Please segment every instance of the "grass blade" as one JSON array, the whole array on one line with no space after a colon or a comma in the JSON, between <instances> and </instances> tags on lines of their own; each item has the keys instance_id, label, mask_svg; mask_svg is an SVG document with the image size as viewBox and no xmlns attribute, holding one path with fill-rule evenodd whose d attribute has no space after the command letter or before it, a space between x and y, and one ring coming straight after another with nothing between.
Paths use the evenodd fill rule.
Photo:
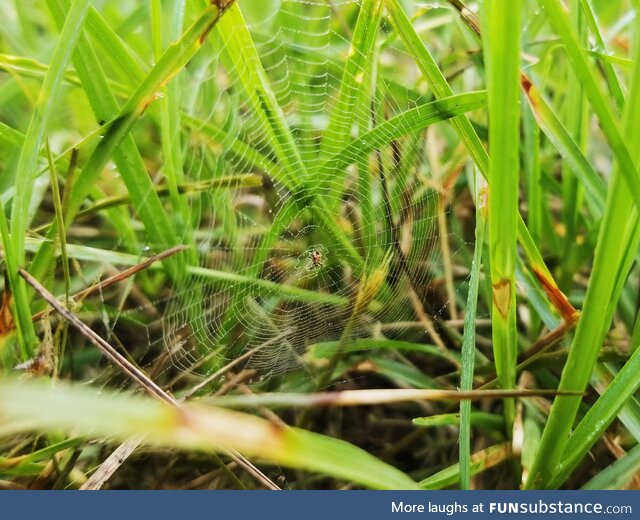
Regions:
<instances>
[{"instance_id":1,"label":"grass blade","mask_svg":"<svg viewBox=\"0 0 640 520\"><path fill-rule=\"evenodd\" d=\"M493 347L498 378L502 389L514 387L517 350L515 303L516 225L518 214L519 128L520 31L522 3L518 0L486 0L483 5L483 43L489 102L489 149L489 191L488 202L489 236L491 267L491 281L493 289L492 325ZM505 406L505 422L508 436L514 417L514 401L506 401Z\"/></svg>"},{"instance_id":2,"label":"grass blade","mask_svg":"<svg viewBox=\"0 0 640 520\"><path fill-rule=\"evenodd\" d=\"M127 439L132 436L143 435L147 444L194 450L237 450L245 455L255 456L272 463L324 473L377 489L416 489L416 484L408 476L353 445L343 441L300 429L283 427L247 414L210 407L184 405L177 408L150 398L135 397L103 391L99 394L86 388L61 385L54 388L42 383L17 383L5 380L0 383L0 412L6 420L0 431L4 433L35 429L43 431L61 429L84 434L88 436Z\"/></svg>"},{"instance_id":3,"label":"grass blade","mask_svg":"<svg viewBox=\"0 0 640 520\"><path fill-rule=\"evenodd\" d=\"M365 0L359 11L348 57L344 67L338 94L338 100L332 112L328 126L323 135L320 151L321 159L329 155L335 155L341 147L343 142L350 140L352 133L352 128L356 113L356 108L360 108L363 114L369 114L370 98L359 95L366 75L367 68L374 62L373 55L375 43L382 14L382 0ZM318 172L319 182L318 191L328 182L334 181L335 177L344 177L346 172L338 168L329 168L333 164L328 161L323 163ZM342 191L334 192L330 191L332 199L337 199L341 197Z\"/></svg>"},{"instance_id":4,"label":"grass blade","mask_svg":"<svg viewBox=\"0 0 640 520\"><path fill-rule=\"evenodd\" d=\"M595 40L596 45L595 49L597 53L604 57L611 57L608 52L597 21L591 0L580 0L582 8L581 12L584 13L587 24ZM608 83L609 89L615 102L617 110L621 111L625 103L625 98L616 73L610 61L606 59L602 59L600 63Z\"/></svg>"},{"instance_id":5,"label":"grass blade","mask_svg":"<svg viewBox=\"0 0 640 520\"><path fill-rule=\"evenodd\" d=\"M212 399L213 404L226 407L247 407L264 406L281 407L302 406L306 407L323 406L357 406L384 403L390 403L412 401L430 401L449 400L454 401L492 399L507 399L517 397L534 397L544 395L556 395L556 391L552 390L474 390L468 391L429 389L371 389L367 390L349 390L333 392L323 392L312 394L294 394L280 393L252 395L225 396Z\"/></svg>"},{"instance_id":6,"label":"grass blade","mask_svg":"<svg viewBox=\"0 0 640 520\"><path fill-rule=\"evenodd\" d=\"M471 475L475 475L483 471L501 463L511 457L511 447L510 443L504 443L495 445L475 453L471 458L471 464L470 471ZM460 478L460 469L457 463L419 482L419 486L423 489L432 490L441 489L456 484Z\"/></svg>"},{"instance_id":7,"label":"grass blade","mask_svg":"<svg viewBox=\"0 0 640 520\"><path fill-rule=\"evenodd\" d=\"M627 453L627 455L615 462L607 468L600 472L584 485L581 489L590 490L624 489L630 481L640 473L640 443Z\"/></svg>"},{"instance_id":8,"label":"grass blade","mask_svg":"<svg viewBox=\"0 0 640 520\"><path fill-rule=\"evenodd\" d=\"M470 277L466 311L464 319L464 327L461 357L461 366L460 387L462 391L472 390L473 385L474 365L476 352L475 343L475 324L477 317L477 302L482 252L484 245L485 217L486 208L485 203L486 189L480 178L476 178L476 213L475 246ZM471 465L471 424L473 414L470 401L461 401L460 408L459 458L460 478L460 489L470 489Z\"/></svg>"},{"instance_id":9,"label":"grass blade","mask_svg":"<svg viewBox=\"0 0 640 520\"><path fill-rule=\"evenodd\" d=\"M385 0L391 22L434 92L437 98L452 96L453 92L436 62L420 39L413 26L397 0ZM570 317L576 312L558 288L524 222L518 213L517 220L517 233L523 251L553 304L566 319ZM479 137L468 118L463 115L452 120L453 125L478 169L489 183L489 157ZM480 31L475 19L468 16L464 18L470 25L476 34L480 36ZM462 13L471 13L467 8L461 5Z\"/></svg>"},{"instance_id":10,"label":"grass blade","mask_svg":"<svg viewBox=\"0 0 640 520\"><path fill-rule=\"evenodd\" d=\"M155 194L153 183L145 168L142 158L132 137L126 136L118 148L114 150L114 160L125 183L134 206L144 225L150 241L162 249L167 249L178 242L175 234L159 199ZM79 41L74 56L74 64L97 120L108 121L118 114L118 105L95 53L87 38L83 36ZM66 8L64 0L48 0L49 8L59 22ZM169 260L167 265L176 272L178 264L175 260ZM34 276L39 277L38 269L33 269ZM40 257L39 263L47 263Z\"/></svg>"},{"instance_id":11,"label":"grass blade","mask_svg":"<svg viewBox=\"0 0 640 520\"><path fill-rule=\"evenodd\" d=\"M587 387L603 340L609 326L625 280L636 254L640 240L640 230L638 226L638 210L634 206L634 199L620 170L626 167L619 157L615 167L596 247L592 271L581 315L559 385L559 389L581 391ZM550 485L557 466L560 462L580 404L580 397L560 397L555 400L541 440L541 444L526 485L529 489ZM629 99L624 113L625 136L629 142L635 142L640 133L640 38L636 38L634 49L635 64L632 76Z\"/></svg>"},{"instance_id":12,"label":"grass blade","mask_svg":"<svg viewBox=\"0 0 640 520\"><path fill-rule=\"evenodd\" d=\"M169 46L115 118L80 174L74 186L74 190L69 199L69 208L67 216L67 223L75 216L89 188L113 153L130 131L165 84L184 67L199 49L211 29L219 20L224 12L216 3L212 3L203 10L199 17L178 41ZM225 9L228 4L224 3Z\"/></svg>"},{"instance_id":13,"label":"grass blade","mask_svg":"<svg viewBox=\"0 0 640 520\"><path fill-rule=\"evenodd\" d=\"M595 403L590 407L586 415L578 424L568 441L560 463L557 468L549 487L555 487L565 481L569 475L582 460L592 446L605 432L610 423L614 420L622 408L640 386L638 375L640 371L640 349L636 349L630 359L618 373Z\"/></svg>"},{"instance_id":14,"label":"grass blade","mask_svg":"<svg viewBox=\"0 0 640 520\"><path fill-rule=\"evenodd\" d=\"M620 172L624 179L636 206L640 208L640 175L628 149L624 138L616 120L611 106L596 79L598 75L595 69L588 60L587 54L581 46L575 30L571 25L567 13L560 0L541 0L541 4L544 6L546 15L563 42L576 76L580 79L581 83L594 111L598 116L603 131L616 157L620 167Z\"/></svg>"},{"instance_id":15,"label":"grass blade","mask_svg":"<svg viewBox=\"0 0 640 520\"><path fill-rule=\"evenodd\" d=\"M25 264L24 244L27 228L27 214L33 191L38 161L48 122L56 104L56 99L60 91L66 67L82 28L87 11L91 2L87 0L76 0L70 9L55 49L32 115L18 162L14 197L11 215L11 236L7 235L6 222L2 224L4 253L9 278L15 301L15 318L18 328L18 335L24 361L33 354L37 341L31 320L31 314L25 285L18 276L18 268ZM0 208L4 220L4 209Z\"/></svg>"},{"instance_id":16,"label":"grass blade","mask_svg":"<svg viewBox=\"0 0 640 520\"><path fill-rule=\"evenodd\" d=\"M326 164L330 164L332 170L342 170L347 166L358 161L358 159L406 135L422 131L430 125L453 118L465 113L485 107L487 99L485 91L479 91L448 96L403 112L383 122L371 130L361 135L358 139L352 140L345 146L326 160ZM342 179L331 180L331 184L338 184L334 189L341 189Z\"/></svg>"},{"instance_id":17,"label":"grass blade","mask_svg":"<svg viewBox=\"0 0 640 520\"><path fill-rule=\"evenodd\" d=\"M290 130L285 120L283 112L273 92L248 28L238 5L230 6L227 16L217 26L216 31L224 42L223 57L229 71L233 72L236 80L247 95L249 103L255 114L261 130L277 160L283 167L286 177L283 181L292 189L299 187L301 180L305 178L306 166L303 162Z\"/></svg>"}]
</instances>

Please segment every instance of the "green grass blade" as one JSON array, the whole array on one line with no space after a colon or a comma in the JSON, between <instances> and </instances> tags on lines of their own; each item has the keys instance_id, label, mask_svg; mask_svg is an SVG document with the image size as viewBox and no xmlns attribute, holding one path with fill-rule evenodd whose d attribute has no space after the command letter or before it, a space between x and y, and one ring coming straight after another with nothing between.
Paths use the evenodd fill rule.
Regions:
<instances>
[{"instance_id":1,"label":"green grass blade","mask_svg":"<svg viewBox=\"0 0 640 520\"><path fill-rule=\"evenodd\" d=\"M435 95L439 99L453 95L454 93L436 62L420 38L400 4L398 0L385 0L389 15L389 20L400 37L422 73L427 80ZM467 116L463 115L452 120L453 124L464 143L473 161L486 178L488 173L488 165L489 161L487 153L482 143Z\"/></svg>"},{"instance_id":2,"label":"green grass blade","mask_svg":"<svg viewBox=\"0 0 640 520\"><path fill-rule=\"evenodd\" d=\"M377 489L417 489L415 482L400 471L347 442L296 428L277 426L266 420L250 415L218 408L186 405L176 409L156 400L102 391L98 394L86 388L61 385L55 388L41 383L20 384L6 380L0 383L0 412L4 419L0 432L19 431L34 429L44 431L61 429L96 437L116 438L122 440L142 435L148 444L194 450L223 450L234 449L248 456L255 456L272 463L319 472Z\"/></svg>"},{"instance_id":3,"label":"green grass blade","mask_svg":"<svg viewBox=\"0 0 640 520\"><path fill-rule=\"evenodd\" d=\"M9 146L7 147L17 148L22 146L24 142L24 135L17 130L0 121L0 140L3 144L3 146Z\"/></svg>"},{"instance_id":4,"label":"green grass blade","mask_svg":"<svg viewBox=\"0 0 640 520\"><path fill-rule=\"evenodd\" d=\"M582 207L583 191L576 177L571 174L571 167L564 163L561 182L563 203L563 220L565 228L562 247L562 256L565 260L560 276L560 286L566 291L571 289L573 277L576 269L576 243ZM586 142L587 102L580 82L572 71L568 71L565 108L565 118L568 130L580 148L584 151ZM579 0L573 0L571 21L577 32L581 43L586 41L586 30L579 4ZM594 211L594 215L598 220L602 213L604 197L599 200L600 206Z\"/></svg>"},{"instance_id":5,"label":"green grass blade","mask_svg":"<svg viewBox=\"0 0 640 520\"><path fill-rule=\"evenodd\" d=\"M482 253L484 243L485 217L486 208L485 203L486 189L485 184L480 178L476 178L476 213L475 246L471 270L467 300L467 306L464 318L464 327L461 358L461 366L460 387L464 392L473 389L473 379L476 350L475 343L475 335L476 331L475 324L477 317L477 303ZM460 408L459 458L460 478L460 489L470 489L471 465L471 427L473 414L470 401L461 401Z\"/></svg>"},{"instance_id":6,"label":"green grass blade","mask_svg":"<svg viewBox=\"0 0 640 520\"><path fill-rule=\"evenodd\" d=\"M284 114L271 87L248 28L238 7L234 5L230 7L228 12L216 29L221 40L225 42L223 53L223 60L245 93L265 139L272 150L278 163L282 166L283 182L290 190L301 208L309 207L310 186L303 183L308 177L306 166L285 119ZM363 261L345 234L337 225L333 214L324 200L319 199L311 206L316 217L328 232L343 248L348 259L358 270L362 269Z\"/></svg>"},{"instance_id":7,"label":"green grass blade","mask_svg":"<svg viewBox=\"0 0 640 520\"><path fill-rule=\"evenodd\" d=\"M595 403L591 405L586 415L578 424L568 441L561 460L556 470L550 485L556 487L566 480L569 475L582 460L593 445L605 432L610 423L614 420L622 408L640 386L640 379L638 375L640 371L640 349L637 349L630 359L618 373Z\"/></svg>"},{"instance_id":8,"label":"green grass blade","mask_svg":"<svg viewBox=\"0 0 640 520\"><path fill-rule=\"evenodd\" d=\"M8 274L15 300L14 308L23 358L27 359L33 352L37 341L31 319L31 314L25 285L18 275L18 268L25 264L24 243L28 225L27 214L33 192L38 160L48 123L56 104L56 99L60 91L66 67L81 31L90 4L90 0L76 0L70 9L50 62L49 68L40 91L20 155L17 170L15 192L11 214L10 237L3 232L3 242L5 259L7 263Z\"/></svg>"},{"instance_id":9,"label":"green grass blade","mask_svg":"<svg viewBox=\"0 0 640 520\"><path fill-rule=\"evenodd\" d=\"M146 170L142 158L132 137L127 135L113 153L115 163L126 185L133 204L144 225L150 241L159 249L168 249L178 242L171 224L155 191L151 179ZM74 63L84 89L94 112L97 121L109 121L118 114L119 108L114 95L110 88L97 56L86 37L80 37L74 56ZM49 8L59 22L66 8L64 0L48 0ZM166 263L177 270L176 259L171 259ZM47 263L43 258L38 262ZM38 272L34 271L34 275L38 276Z\"/></svg>"},{"instance_id":10,"label":"green grass blade","mask_svg":"<svg viewBox=\"0 0 640 520\"><path fill-rule=\"evenodd\" d=\"M486 429L488 431L501 431L504 427L504 418L500 415L483 412L470 412L469 421L472 426ZM433 416L414 418L412 422L418 426L428 427L451 426L459 426L461 423L461 414L457 413L441 414ZM461 468L461 488L463 485L462 483L463 479L462 465ZM461 400L461 404L467 402ZM469 467L469 477L470 475L470 465Z\"/></svg>"},{"instance_id":11,"label":"green grass blade","mask_svg":"<svg viewBox=\"0 0 640 520\"><path fill-rule=\"evenodd\" d=\"M597 81L598 74L589 61L586 53L580 45L575 29L571 25L567 13L560 0L541 0L541 4L544 6L546 15L564 44L567 53L576 75L580 80L592 107L598 117L603 131L613 151L620 166L620 172L627 184L627 188L631 193L636 206L640 208L640 175L630 153L615 117L610 103Z\"/></svg>"},{"instance_id":12,"label":"green grass blade","mask_svg":"<svg viewBox=\"0 0 640 520\"><path fill-rule=\"evenodd\" d=\"M203 141L206 145L213 146L220 146L224 144L227 153L240 160L249 168L256 167L266 172L275 180L285 183L287 179L287 175L283 167L249 144L226 132L217 125L209 123L204 123L196 118L185 114L182 118L183 124Z\"/></svg>"},{"instance_id":13,"label":"green grass blade","mask_svg":"<svg viewBox=\"0 0 640 520\"><path fill-rule=\"evenodd\" d=\"M75 184L73 192L69 199L68 222L75 216L90 187L99 175L102 169L113 153L143 114L149 104L153 102L157 94L168 81L182 69L201 47L203 41L213 26L217 24L223 14L215 4L211 4L202 11L199 17L180 39L168 47L161 57L118 114L84 167Z\"/></svg>"},{"instance_id":14,"label":"green grass blade","mask_svg":"<svg viewBox=\"0 0 640 520\"><path fill-rule=\"evenodd\" d=\"M48 65L41 63L35 59L5 54L0 54L0 69L5 71L22 77L29 78L43 79L46 75L48 69ZM108 81L111 88L118 97L125 97L130 93L130 89L126 85L110 79ZM72 70L67 70L64 75L64 79L69 85L81 86L80 80L76 72ZM70 3L64 5L70 5Z\"/></svg>"},{"instance_id":15,"label":"green grass blade","mask_svg":"<svg viewBox=\"0 0 640 520\"><path fill-rule=\"evenodd\" d=\"M85 440L84 438L74 437L48 446L25 455L8 458L0 457L0 472L8 468L20 467L36 462L43 461L50 458L57 453L62 451L82 444Z\"/></svg>"},{"instance_id":16,"label":"green grass blade","mask_svg":"<svg viewBox=\"0 0 640 520\"><path fill-rule=\"evenodd\" d=\"M195 193L212 190L259 187L263 185L263 178L254 174L241 174L239 175L231 175L219 177L212 180L181 185L176 187L179 194L182 195ZM78 217L89 215L121 206L133 204L131 195L109 196L102 195L92 197L97 201L92 205L78 212ZM157 185L152 187L159 197L165 197L169 195L171 189L166 185ZM53 224L49 223L36 227L35 231L40 232L49 228Z\"/></svg>"},{"instance_id":17,"label":"green grass blade","mask_svg":"<svg viewBox=\"0 0 640 520\"><path fill-rule=\"evenodd\" d=\"M529 84L525 92L527 100L539 126L567 162L586 191L594 217L600 220L604 208L606 193L606 185L591 163L585 156L579 146L543 95L533 84Z\"/></svg>"},{"instance_id":18,"label":"green grass blade","mask_svg":"<svg viewBox=\"0 0 640 520\"><path fill-rule=\"evenodd\" d=\"M359 158L404 135L420 131L432 124L481 107L485 105L486 99L484 92L469 92L432 102L406 111L384 122L353 141L335 155L326 160L332 171L343 171L345 167ZM324 196L317 195L314 200L316 209L316 215L329 231L335 227L334 218L334 212L330 207ZM348 240L341 234L333 233L358 268L362 270L364 263L361 257L353 248ZM342 193L344 180L342 176L334 176L330 182L330 191L337 191Z\"/></svg>"},{"instance_id":19,"label":"green grass blade","mask_svg":"<svg viewBox=\"0 0 640 520\"><path fill-rule=\"evenodd\" d=\"M240 9L237 5L233 5L215 29L224 44L223 57L228 69L232 73L242 89L247 95L249 104L253 110L264 136L278 161L283 167L286 174L285 183L291 188L298 187L308 168L303 162L290 129L285 120L284 114L276 98Z\"/></svg>"},{"instance_id":20,"label":"green grass blade","mask_svg":"<svg viewBox=\"0 0 640 520\"><path fill-rule=\"evenodd\" d=\"M453 118L462 114L485 107L487 99L484 91L453 95L410 109L387 120L350 142L332 156L327 159L326 163L331 165L331 170L341 170L375 150L381 148L406 135L419 132L435 123ZM342 178L331 181L335 189L342 189Z\"/></svg>"},{"instance_id":21,"label":"green grass blade","mask_svg":"<svg viewBox=\"0 0 640 520\"><path fill-rule=\"evenodd\" d=\"M471 466L470 471L471 475L475 475L505 461L511 456L511 447L509 443L504 443L495 445L475 453L471 458ZM454 485L459 482L460 476L460 471L459 464L455 464L436 473L418 483L422 489L431 490L442 489Z\"/></svg>"},{"instance_id":22,"label":"green grass blade","mask_svg":"<svg viewBox=\"0 0 640 520\"><path fill-rule=\"evenodd\" d=\"M528 228L533 239L538 243L540 243L542 231L543 214L545 210L543 199L543 191L540 183L542 174L541 169L540 153L541 149L540 129L535 119L535 115L531 109L528 110L524 109L522 114L523 120L523 147L530 152L523 156L523 173L526 183L526 190L528 207L527 222Z\"/></svg>"},{"instance_id":23,"label":"green grass blade","mask_svg":"<svg viewBox=\"0 0 640 520\"><path fill-rule=\"evenodd\" d=\"M514 387L517 350L515 303L515 275L518 204L519 136L520 107L519 102L521 10L523 4L518 0L486 0L483 5L483 44L489 103L489 145L490 149L488 211L491 266L491 281L493 289L492 325L493 347L498 378L502 389ZM505 420L508 436L514 417L514 401L505 401Z\"/></svg>"},{"instance_id":24,"label":"green grass blade","mask_svg":"<svg viewBox=\"0 0 640 520\"><path fill-rule=\"evenodd\" d=\"M38 158L48 123L55 106L57 97L61 88L65 70L77 41L81 33L82 27L90 2L86 0L81 0L73 3L64 24L37 100L35 109L26 134L18 165L18 173L16 177L16 192L12 208L11 229L15 246L16 256L20 264L24 263L24 239L27 226L27 212L32 195Z\"/></svg>"},{"instance_id":25,"label":"green grass blade","mask_svg":"<svg viewBox=\"0 0 640 520\"><path fill-rule=\"evenodd\" d=\"M422 42L419 36L397 0L385 0L389 15L389 19L434 92L437 98L443 98L453 95L453 92L429 51ZM553 304L557 306L562 314L571 314L573 310L560 292L539 251L536 243L532 238L521 216L517 215L517 226L518 238L524 253L540 280L544 281L545 289L550 296ZM484 177L489 183L489 157L480 139L468 118L463 115L452 120L453 125L474 162ZM476 27L478 35L480 29Z\"/></svg>"},{"instance_id":26,"label":"green grass blade","mask_svg":"<svg viewBox=\"0 0 640 520\"><path fill-rule=\"evenodd\" d=\"M321 156L332 155L336 153L343 142L351 138L351 130L355 115L359 91L363 86L364 72L369 65L374 47L382 12L382 0L365 0L359 8L358 16L352 39L348 57L345 64L340 84L340 90L338 94L338 100L332 112L328 126L324 133L321 148ZM368 103L365 103L365 112L368 113Z\"/></svg>"},{"instance_id":27,"label":"green grass blade","mask_svg":"<svg viewBox=\"0 0 640 520\"><path fill-rule=\"evenodd\" d=\"M149 68L119 36L96 9L92 7L89 12L87 19L86 30L92 37L92 41L100 48L100 53L109 63L111 67L119 76L121 82L134 88L144 80Z\"/></svg>"},{"instance_id":28,"label":"green grass blade","mask_svg":"<svg viewBox=\"0 0 640 520\"><path fill-rule=\"evenodd\" d=\"M308 290L291 285L279 284L271 281L240 274L212 269L187 264L186 269L187 274L198 277L207 283L214 284L219 283L221 287L226 287L229 283L252 287L260 294L267 296L276 296L296 301L303 301L343 306L350 303L349 297L339 295ZM78 260L101 263L109 262L116 265L131 266L140 263L140 256L73 244L67 244L67 250L69 257ZM36 239L29 239L26 243L27 250L36 251L40 249L43 241ZM149 267L149 270L164 269L161 264L157 263ZM379 304L374 301L369 305L375 309Z\"/></svg>"},{"instance_id":29,"label":"green grass blade","mask_svg":"<svg viewBox=\"0 0 640 520\"><path fill-rule=\"evenodd\" d=\"M604 490L611 489L615 490L624 489L632 479L640 473L640 443L632 449L622 458L616 461L608 467L601 471L585 484L581 489L588 490Z\"/></svg>"},{"instance_id":30,"label":"green grass blade","mask_svg":"<svg viewBox=\"0 0 640 520\"><path fill-rule=\"evenodd\" d=\"M581 391L586 388L608 326L611 320L620 291L615 290L617 278L624 277L623 260L630 242L637 247L637 240L627 227L632 209L632 202L620 179L614 178L599 237L593 269L575 336L561 378L559 389ZM543 434L541 446L526 486L536 488L548 484L557 465L578 408L581 398L573 397L559 398L555 400ZM631 219L634 227L637 222L637 217Z\"/></svg>"},{"instance_id":31,"label":"green grass blade","mask_svg":"<svg viewBox=\"0 0 640 520\"><path fill-rule=\"evenodd\" d=\"M165 87L164 97L159 102L161 115L160 120L163 156L164 161L162 170L166 178L173 212L173 226L180 237L181 242L194 245L188 208L185 200L179 192L179 186L185 182L184 173L184 164L181 137L181 117L180 104L183 87L182 77L178 76ZM162 17L162 4L158 1L153 1L151 9L155 59L160 59L165 39L172 41L179 37L182 30L184 2L175 1L169 2L165 8L170 16ZM190 261L197 262L197 256L193 249Z\"/></svg>"},{"instance_id":32,"label":"green grass blade","mask_svg":"<svg viewBox=\"0 0 640 520\"><path fill-rule=\"evenodd\" d=\"M384 350L405 352L418 352L432 356L454 361L454 365L460 362L456 353L445 353L440 349L433 345L386 339L362 339L353 339L341 347L339 341L333 341L318 343L311 345L305 356L309 361L331 358L340 350L345 353L358 352L373 350L380 351Z\"/></svg>"},{"instance_id":33,"label":"green grass blade","mask_svg":"<svg viewBox=\"0 0 640 520\"><path fill-rule=\"evenodd\" d=\"M640 231L638 227L638 210L621 172L626 166L619 159L615 166L595 253L595 257L580 319L561 378L559 390L584 391L587 386L606 332L609 326L625 280L640 243ZM565 449L570 430L573 425L581 398L568 396L555 398L532 469L526 484L529 489L550 485L555 471ZM629 89L630 95L624 113L625 135L628 142L636 142L640 133L640 38L636 38L634 49L635 64Z\"/></svg>"},{"instance_id":34,"label":"green grass blade","mask_svg":"<svg viewBox=\"0 0 640 520\"><path fill-rule=\"evenodd\" d=\"M611 61L606 58L614 58L608 53L594 10L591 0L580 0L582 8L582 13L584 13L588 27L595 40L596 47L595 48L596 54L602 55L601 66L606 77L609 88L617 109L621 111L625 103L625 98L616 73ZM630 60L626 63L632 64Z\"/></svg>"}]
</instances>

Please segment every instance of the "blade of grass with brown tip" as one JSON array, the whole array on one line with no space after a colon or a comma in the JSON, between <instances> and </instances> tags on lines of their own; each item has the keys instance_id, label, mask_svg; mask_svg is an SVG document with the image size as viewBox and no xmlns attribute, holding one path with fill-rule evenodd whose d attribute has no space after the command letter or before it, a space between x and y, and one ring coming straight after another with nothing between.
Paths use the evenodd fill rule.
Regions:
<instances>
[{"instance_id":1,"label":"blade of grass with brown tip","mask_svg":"<svg viewBox=\"0 0 640 520\"><path fill-rule=\"evenodd\" d=\"M258 457L267 462L322 473L375 489L417 489L416 483L404 473L348 442L296 428L288 428L251 415L212 407L185 405L173 407L152 399L105 391L97 393L85 387L73 387L61 384L54 388L41 382L18 382L3 380L0 384L0 412L5 420L0 429L2 433L37 429L42 431L61 430L72 431L94 437L128 439L133 436L143 436L145 444L193 450L237 451L246 456Z\"/></svg>"},{"instance_id":2,"label":"blade of grass with brown tip","mask_svg":"<svg viewBox=\"0 0 640 520\"><path fill-rule=\"evenodd\" d=\"M453 92L432 56L421 40L407 16L397 0L385 0L389 15L389 19L434 92L435 96L439 99L453 95ZM481 141L467 116L463 115L452 119L452 123L458 134L465 145L470 156L484 177L489 183L489 157ZM544 281L543 287L554 295L559 292L551 274L546 266L536 243L532 238L521 216L517 214L517 231L520 244L526 257L534 270L539 273ZM564 317L569 317L576 311L569 304L567 298L555 298L550 301L556 305ZM474 30L479 37L480 31L475 15L460 3L452 2L458 4L457 8L461 10L465 18Z\"/></svg>"},{"instance_id":3,"label":"blade of grass with brown tip","mask_svg":"<svg viewBox=\"0 0 640 520\"><path fill-rule=\"evenodd\" d=\"M493 291L492 324L493 349L499 382L503 390L515 386L517 343L515 305L515 270L517 249L518 187L519 172L520 110L519 100L520 44L522 2L518 0L485 0L482 5L483 46L489 102L489 179L488 202L489 240L491 281ZM511 434L511 427L514 417L514 401L506 401L504 410L507 435Z\"/></svg>"}]
</instances>

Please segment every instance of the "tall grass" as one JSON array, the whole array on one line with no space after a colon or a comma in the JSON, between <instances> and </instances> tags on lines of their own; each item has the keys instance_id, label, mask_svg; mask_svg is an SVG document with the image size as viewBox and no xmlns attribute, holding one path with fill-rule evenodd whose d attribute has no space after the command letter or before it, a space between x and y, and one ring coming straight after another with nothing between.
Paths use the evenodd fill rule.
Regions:
<instances>
[{"instance_id":1,"label":"tall grass","mask_svg":"<svg viewBox=\"0 0 640 520\"><path fill-rule=\"evenodd\" d=\"M49 0L38 3L31 18L18 0L0 6L0 33L0 230L6 280L0 318L0 482L17 487L81 487L97 469L111 487L134 486L128 464L151 482L170 456L176 469L163 485L175 487L408 488L621 488L637 486L640 407L637 398L640 331L637 302L640 188L636 142L640 137L640 25L627 2L486 0L467 6L457 0L431 7L398 0L309 3L296 0L132 3ZM77 318L49 311L48 290ZM148 469L136 467L138 443L150 446ZM111 460L94 445L124 443ZM93 349L96 333L103 338L108 358ZM149 388L160 401L129 394ZM147 258L183 243L159 262Z\"/></svg>"}]
</instances>

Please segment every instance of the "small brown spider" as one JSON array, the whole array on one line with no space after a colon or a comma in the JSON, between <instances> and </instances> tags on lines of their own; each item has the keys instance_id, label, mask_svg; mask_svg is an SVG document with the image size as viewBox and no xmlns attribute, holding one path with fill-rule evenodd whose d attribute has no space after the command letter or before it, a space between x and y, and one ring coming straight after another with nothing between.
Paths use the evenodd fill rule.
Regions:
<instances>
[{"instance_id":1,"label":"small brown spider","mask_svg":"<svg viewBox=\"0 0 640 520\"><path fill-rule=\"evenodd\" d=\"M309 257L310 261L309 270L314 269L321 267L322 267L324 260L323 256L321 252L317 250L315 250L310 253Z\"/></svg>"}]
</instances>

